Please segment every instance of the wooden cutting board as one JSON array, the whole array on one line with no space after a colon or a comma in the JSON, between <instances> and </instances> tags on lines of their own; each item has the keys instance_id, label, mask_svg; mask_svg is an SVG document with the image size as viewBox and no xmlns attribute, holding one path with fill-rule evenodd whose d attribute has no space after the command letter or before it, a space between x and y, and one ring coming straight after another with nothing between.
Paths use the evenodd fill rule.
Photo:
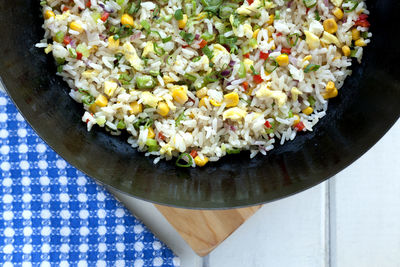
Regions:
<instances>
[{"instance_id":1,"label":"wooden cutting board","mask_svg":"<svg viewBox=\"0 0 400 267\"><path fill-rule=\"evenodd\" d=\"M204 256L208 254L229 236L261 207L261 205L247 208L224 210L195 210L167 207L165 206L155 205L156 207L165 217L195 252L200 256Z\"/></svg>"}]
</instances>

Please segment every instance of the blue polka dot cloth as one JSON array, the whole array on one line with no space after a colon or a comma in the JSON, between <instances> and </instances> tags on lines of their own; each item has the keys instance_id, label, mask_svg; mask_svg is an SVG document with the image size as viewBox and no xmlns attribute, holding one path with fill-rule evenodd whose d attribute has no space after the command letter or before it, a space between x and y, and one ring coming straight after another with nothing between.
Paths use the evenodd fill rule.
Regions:
<instances>
[{"instance_id":1,"label":"blue polka dot cloth","mask_svg":"<svg viewBox=\"0 0 400 267\"><path fill-rule=\"evenodd\" d=\"M67 163L46 145L26 123L9 98L0 88L0 266L38 266L42 267L51 266L131 266L135 267L146 266L179 266L179 260L168 247L159 240L139 221L128 212L126 208L101 186Z\"/></svg>"}]
</instances>

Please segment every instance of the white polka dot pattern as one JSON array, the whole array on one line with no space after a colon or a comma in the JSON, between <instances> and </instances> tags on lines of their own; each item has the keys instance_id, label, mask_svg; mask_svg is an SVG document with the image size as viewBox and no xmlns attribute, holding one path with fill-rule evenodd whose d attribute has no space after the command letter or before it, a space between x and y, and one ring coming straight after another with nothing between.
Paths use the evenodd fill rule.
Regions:
<instances>
[{"instance_id":1,"label":"white polka dot pattern","mask_svg":"<svg viewBox=\"0 0 400 267\"><path fill-rule=\"evenodd\" d=\"M83 266L179 266L179 259L140 222L134 217L102 187L68 164L46 145L30 128L5 94L0 91L0 266Z\"/></svg>"}]
</instances>

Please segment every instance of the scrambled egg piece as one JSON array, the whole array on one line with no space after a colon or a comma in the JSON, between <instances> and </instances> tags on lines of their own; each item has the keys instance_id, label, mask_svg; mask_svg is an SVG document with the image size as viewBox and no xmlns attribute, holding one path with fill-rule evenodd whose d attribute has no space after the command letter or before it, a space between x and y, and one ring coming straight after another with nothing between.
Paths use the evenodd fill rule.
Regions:
<instances>
[{"instance_id":1,"label":"scrambled egg piece","mask_svg":"<svg viewBox=\"0 0 400 267\"><path fill-rule=\"evenodd\" d=\"M156 107L158 102L158 98L153 94L151 92L145 91L141 93L140 97L143 101L143 104L151 106L153 108L155 108Z\"/></svg>"},{"instance_id":2,"label":"scrambled egg piece","mask_svg":"<svg viewBox=\"0 0 400 267\"><path fill-rule=\"evenodd\" d=\"M257 13L258 9L261 5L261 1L259 0L254 0L254 1L250 6L246 0L243 4L243 5L239 7L236 11L238 14L243 15L251 15Z\"/></svg>"},{"instance_id":3,"label":"scrambled egg piece","mask_svg":"<svg viewBox=\"0 0 400 267\"><path fill-rule=\"evenodd\" d=\"M70 10L66 10L68 11L61 13L63 14L57 15L55 16L55 20L62 21L67 19L70 15Z\"/></svg>"},{"instance_id":4,"label":"scrambled egg piece","mask_svg":"<svg viewBox=\"0 0 400 267\"><path fill-rule=\"evenodd\" d=\"M142 71L144 67L143 68L143 63L141 59L138 56L134 47L133 47L131 43L127 42L123 44L123 52L127 60L135 70L140 71Z\"/></svg>"},{"instance_id":5,"label":"scrambled egg piece","mask_svg":"<svg viewBox=\"0 0 400 267\"><path fill-rule=\"evenodd\" d=\"M237 107L233 107L223 112L223 120L230 119L236 121L238 121L245 117L247 114L247 112L246 111L242 109Z\"/></svg>"},{"instance_id":6,"label":"scrambled egg piece","mask_svg":"<svg viewBox=\"0 0 400 267\"><path fill-rule=\"evenodd\" d=\"M334 6L339 7L342 5L343 0L330 0L330 1Z\"/></svg>"},{"instance_id":7,"label":"scrambled egg piece","mask_svg":"<svg viewBox=\"0 0 400 267\"><path fill-rule=\"evenodd\" d=\"M211 60L216 66L220 68L224 66L224 65L228 65L230 61L230 54L222 45L218 44L214 44L213 47L213 55L214 55ZM216 60L218 57L218 61ZM220 56L218 55L223 54Z\"/></svg>"},{"instance_id":8,"label":"scrambled egg piece","mask_svg":"<svg viewBox=\"0 0 400 267\"><path fill-rule=\"evenodd\" d=\"M172 150L174 150L174 148L170 143L166 143L168 144L163 145L160 150L160 153L161 155L166 154L169 156L172 156Z\"/></svg>"},{"instance_id":9,"label":"scrambled egg piece","mask_svg":"<svg viewBox=\"0 0 400 267\"><path fill-rule=\"evenodd\" d=\"M118 84L116 82L112 81L105 81L104 84L104 92L107 96L111 97L114 93L117 88L118 88Z\"/></svg>"},{"instance_id":10,"label":"scrambled egg piece","mask_svg":"<svg viewBox=\"0 0 400 267\"><path fill-rule=\"evenodd\" d=\"M98 71L92 70L86 70L88 71L84 71L82 74L83 77L87 79L93 78L94 77L98 75Z\"/></svg>"},{"instance_id":11,"label":"scrambled egg piece","mask_svg":"<svg viewBox=\"0 0 400 267\"><path fill-rule=\"evenodd\" d=\"M253 66L254 62L254 61L247 58L246 57L243 61L245 67L247 72L250 72L251 70L251 66Z\"/></svg>"},{"instance_id":12,"label":"scrambled egg piece","mask_svg":"<svg viewBox=\"0 0 400 267\"><path fill-rule=\"evenodd\" d=\"M306 42L308 45L310 49L315 49L319 48L320 44L320 39L316 35L311 32L307 31L304 31L306 38Z\"/></svg>"},{"instance_id":13,"label":"scrambled egg piece","mask_svg":"<svg viewBox=\"0 0 400 267\"><path fill-rule=\"evenodd\" d=\"M148 54L153 53L154 53L154 46L153 42L149 41L148 41L145 46L142 53L142 57L146 57Z\"/></svg>"},{"instance_id":14,"label":"scrambled egg piece","mask_svg":"<svg viewBox=\"0 0 400 267\"><path fill-rule=\"evenodd\" d=\"M268 88L270 84L271 83L262 83L256 93L256 97L261 98L273 98L277 103L279 107L281 107L286 103L287 99L287 97L285 93L280 91L275 91L271 90Z\"/></svg>"},{"instance_id":15,"label":"scrambled egg piece","mask_svg":"<svg viewBox=\"0 0 400 267\"><path fill-rule=\"evenodd\" d=\"M340 42L336 36L325 31L324 31L323 35L321 39L321 41L327 44L332 44L332 43L339 47L341 47L342 46Z\"/></svg>"},{"instance_id":16,"label":"scrambled egg piece","mask_svg":"<svg viewBox=\"0 0 400 267\"><path fill-rule=\"evenodd\" d=\"M297 89L299 88L293 87L291 90L292 99L295 101L299 100L298 99L298 96L303 94L302 93L302 92Z\"/></svg>"},{"instance_id":17,"label":"scrambled egg piece","mask_svg":"<svg viewBox=\"0 0 400 267\"><path fill-rule=\"evenodd\" d=\"M197 72L202 70L207 71L209 71L210 67L209 66L209 58L205 55L204 55L196 62L191 62L189 65L190 70L186 71L189 72Z\"/></svg>"}]
</instances>

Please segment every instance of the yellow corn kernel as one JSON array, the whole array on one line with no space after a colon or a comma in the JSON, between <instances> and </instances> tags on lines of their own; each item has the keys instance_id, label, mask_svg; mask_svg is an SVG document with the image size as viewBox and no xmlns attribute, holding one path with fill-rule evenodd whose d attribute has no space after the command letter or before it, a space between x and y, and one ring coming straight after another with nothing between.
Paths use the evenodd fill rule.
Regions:
<instances>
[{"instance_id":1,"label":"yellow corn kernel","mask_svg":"<svg viewBox=\"0 0 400 267\"><path fill-rule=\"evenodd\" d=\"M342 51L344 56L349 57L351 53L351 51L349 47L349 46L346 45L342 47Z\"/></svg>"},{"instance_id":2,"label":"yellow corn kernel","mask_svg":"<svg viewBox=\"0 0 400 267\"><path fill-rule=\"evenodd\" d=\"M175 101L182 105L188 100L188 97L186 92L182 87L178 87L172 90L172 96Z\"/></svg>"},{"instance_id":3,"label":"yellow corn kernel","mask_svg":"<svg viewBox=\"0 0 400 267\"><path fill-rule=\"evenodd\" d=\"M206 96L207 92L207 88L205 87L202 88L196 92L196 96L199 98L201 98L205 96Z\"/></svg>"},{"instance_id":4,"label":"yellow corn kernel","mask_svg":"<svg viewBox=\"0 0 400 267\"><path fill-rule=\"evenodd\" d=\"M127 26L134 27L134 21L133 17L128 14L123 14L125 15L122 15L121 19L121 23L123 26Z\"/></svg>"},{"instance_id":5,"label":"yellow corn kernel","mask_svg":"<svg viewBox=\"0 0 400 267\"><path fill-rule=\"evenodd\" d=\"M354 46L363 47L367 45L364 40L365 39L361 38L357 40L356 40L354 44L356 45Z\"/></svg>"},{"instance_id":6,"label":"yellow corn kernel","mask_svg":"<svg viewBox=\"0 0 400 267\"><path fill-rule=\"evenodd\" d=\"M333 91L322 94L322 96L325 98L323 99L328 99L336 97L338 94L338 90L335 88Z\"/></svg>"},{"instance_id":7,"label":"yellow corn kernel","mask_svg":"<svg viewBox=\"0 0 400 267\"><path fill-rule=\"evenodd\" d=\"M276 60L280 67L281 66L288 66L289 62L289 58L287 54L283 54L279 55L276 59Z\"/></svg>"},{"instance_id":8,"label":"yellow corn kernel","mask_svg":"<svg viewBox=\"0 0 400 267\"><path fill-rule=\"evenodd\" d=\"M236 92L232 92L224 95L224 102L226 103L226 107L233 107L238 105L239 101L239 97L237 93Z\"/></svg>"},{"instance_id":9,"label":"yellow corn kernel","mask_svg":"<svg viewBox=\"0 0 400 267\"><path fill-rule=\"evenodd\" d=\"M312 114L313 110L313 108L312 107L308 107L304 109L303 108L302 112L307 115L308 115Z\"/></svg>"},{"instance_id":10,"label":"yellow corn kernel","mask_svg":"<svg viewBox=\"0 0 400 267\"><path fill-rule=\"evenodd\" d=\"M81 24L75 21L72 21L69 26L70 26L70 30L71 28L72 30L77 32L82 33L84 30Z\"/></svg>"},{"instance_id":11,"label":"yellow corn kernel","mask_svg":"<svg viewBox=\"0 0 400 267\"><path fill-rule=\"evenodd\" d=\"M131 103L130 104L131 110L129 112L132 116L132 114L136 115L142 112L143 108L143 105L138 103L139 102L135 101Z\"/></svg>"},{"instance_id":12,"label":"yellow corn kernel","mask_svg":"<svg viewBox=\"0 0 400 267\"><path fill-rule=\"evenodd\" d=\"M300 121L300 117L296 114L295 113L294 118L295 118L293 122L293 125L295 125L299 123Z\"/></svg>"},{"instance_id":13,"label":"yellow corn kernel","mask_svg":"<svg viewBox=\"0 0 400 267\"><path fill-rule=\"evenodd\" d=\"M114 37L115 36L110 36L108 39L108 47L109 49L113 49L113 50L118 48L120 44L120 40L119 39L115 40Z\"/></svg>"},{"instance_id":14,"label":"yellow corn kernel","mask_svg":"<svg viewBox=\"0 0 400 267\"><path fill-rule=\"evenodd\" d=\"M351 30L352 38L355 42L356 40L360 39L360 31L355 28L354 28Z\"/></svg>"},{"instance_id":15,"label":"yellow corn kernel","mask_svg":"<svg viewBox=\"0 0 400 267\"><path fill-rule=\"evenodd\" d=\"M222 103L220 103L214 100L215 99L210 99L209 103L210 101L210 105L211 104L214 106L218 107L221 106Z\"/></svg>"},{"instance_id":16,"label":"yellow corn kernel","mask_svg":"<svg viewBox=\"0 0 400 267\"><path fill-rule=\"evenodd\" d=\"M206 12L202 12L198 14L196 18L197 20L201 20L207 17L207 13Z\"/></svg>"},{"instance_id":17,"label":"yellow corn kernel","mask_svg":"<svg viewBox=\"0 0 400 267\"><path fill-rule=\"evenodd\" d=\"M178 23L179 28L181 29L185 28L186 25L188 20L188 17L185 13L183 16L183 19L179 20Z\"/></svg>"},{"instance_id":18,"label":"yellow corn kernel","mask_svg":"<svg viewBox=\"0 0 400 267\"><path fill-rule=\"evenodd\" d=\"M98 48L98 46L94 45L90 48L89 52L93 54L93 53L97 52Z\"/></svg>"},{"instance_id":19,"label":"yellow corn kernel","mask_svg":"<svg viewBox=\"0 0 400 267\"><path fill-rule=\"evenodd\" d=\"M90 105L89 110L91 113L96 113L97 111L97 107L99 107L95 104L97 103L92 103L94 104Z\"/></svg>"},{"instance_id":20,"label":"yellow corn kernel","mask_svg":"<svg viewBox=\"0 0 400 267\"><path fill-rule=\"evenodd\" d=\"M305 56L302 61L305 62L306 61L310 61L312 59L312 55L307 55L309 56Z\"/></svg>"},{"instance_id":21,"label":"yellow corn kernel","mask_svg":"<svg viewBox=\"0 0 400 267\"><path fill-rule=\"evenodd\" d=\"M95 103L96 105L100 107L104 107L107 106L108 102L108 99L103 95L101 94L96 98Z\"/></svg>"},{"instance_id":22,"label":"yellow corn kernel","mask_svg":"<svg viewBox=\"0 0 400 267\"><path fill-rule=\"evenodd\" d=\"M44 18L47 20L51 18L54 18L55 17L55 13L51 10L46 10L44 13Z\"/></svg>"},{"instance_id":23,"label":"yellow corn kernel","mask_svg":"<svg viewBox=\"0 0 400 267\"><path fill-rule=\"evenodd\" d=\"M170 110L168 105L164 102L159 102L157 108L157 113L162 116L164 117L167 116Z\"/></svg>"},{"instance_id":24,"label":"yellow corn kernel","mask_svg":"<svg viewBox=\"0 0 400 267\"><path fill-rule=\"evenodd\" d=\"M269 17L269 21L268 22L267 21L268 25L272 25L274 21L275 16L274 15L270 15Z\"/></svg>"},{"instance_id":25,"label":"yellow corn kernel","mask_svg":"<svg viewBox=\"0 0 400 267\"><path fill-rule=\"evenodd\" d=\"M336 89L335 84L333 81L329 81L326 86L326 91L329 93Z\"/></svg>"},{"instance_id":26,"label":"yellow corn kernel","mask_svg":"<svg viewBox=\"0 0 400 267\"><path fill-rule=\"evenodd\" d=\"M261 29L258 29L253 32L253 36L251 36L255 39L256 39L260 30Z\"/></svg>"},{"instance_id":27,"label":"yellow corn kernel","mask_svg":"<svg viewBox=\"0 0 400 267\"><path fill-rule=\"evenodd\" d=\"M196 156L194 159L196 165L200 167L202 167L207 164L209 160L207 156L206 158L204 155L203 160L200 156Z\"/></svg>"},{"instance_id":28,"label":"yellow corn kernel","mask_svg":"<svg viewBox=\"0 0 400 267\"><path fill-rule=\"evenodd\" d=\"M331 34L335 34L333 33L337 32L338 26L336 22L333 18L329 18L331 19L326 19L323 23L324 30L329 33Z\"/></svg>"},{"instance_id":29,"label":"yellow corn kernel","mask_svg":"<svg viewBox=\"0 0 400 267\"><path fill-rule=\"evenodd\" d=\"M205 96L201 98L198 105L200 107L207 107L205 103L205 100L208 99L208 96Z\"/></svg>"},{"instance_id":30,"label":"yellow corn kernel","mask_svg":"<svg viewBox=\"0 0 400 267\"><path fill-rule=\"evenodd\" d=\"M336 7L335 7L332 12L335 17L339 20L341 20L343 18L344 14L342 10L340 9L342 8Z\"/></svg>"},{"instance_id":31,"label":"yellow corn kernel","mask_svg":"<svg viewBox=\"0 0 400 267\"><path fill-rule=\"evenodd\" d=\"M147 137L148 139L152 139L156 136L155 135L154 131L152 127L149 127L148 129L148 133Z\"/></svg>"},{"instance_id":32,"label":"yellow corn kernel","mask_svg":"<svg viewBox=\"0 0 400 267\"><path fill-rule=\"evenodd\" d=\"M163 78L163 79L166 84L170 83L173 83L175 80L169 76L168 75L164 75Z\"/></svg>"}]
</instances>

